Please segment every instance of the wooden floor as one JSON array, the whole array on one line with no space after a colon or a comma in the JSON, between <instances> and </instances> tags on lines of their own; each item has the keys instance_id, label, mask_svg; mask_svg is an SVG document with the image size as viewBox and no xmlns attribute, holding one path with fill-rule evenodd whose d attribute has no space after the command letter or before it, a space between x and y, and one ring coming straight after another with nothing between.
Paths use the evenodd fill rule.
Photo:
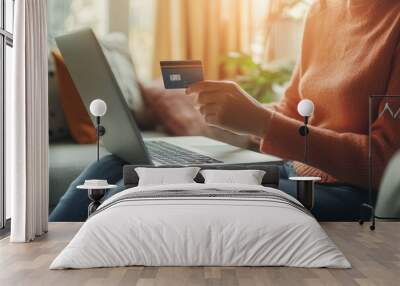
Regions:
<instances>
[{"instance_id":1,"label":"wooden floor","mask_svg":"<svg viewBox=\"0 0 400 286\"><path fill-rule=\"evenodd\" d=\"M49 264L73 236L82 224L76 223L51 223L48 234L32 243L26 244L10 244L7 238L0 241L0 286L35 285L53 285L57 286L66 285L70 286L79 285L138 285L143 286L164 285L168 286L191 285L241 285L245 286L278 285L369 285L380 285L385 286L400 285L400 223L378 222L376 231L372 232L368 229L368 225L360 226L356 223L324 223L323 227L344 253L352 264L353 268L348 270L322 269L311 269L276 267L136 267L78 270L48 270Z\"/></svg>"}]
</instances>

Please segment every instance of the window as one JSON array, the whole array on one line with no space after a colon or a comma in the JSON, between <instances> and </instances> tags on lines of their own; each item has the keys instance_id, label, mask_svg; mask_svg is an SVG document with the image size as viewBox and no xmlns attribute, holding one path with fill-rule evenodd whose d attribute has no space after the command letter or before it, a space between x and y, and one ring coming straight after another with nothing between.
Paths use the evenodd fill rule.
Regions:
<instances>
[{"instance_id":1,"label":"window","mask_svg":"<svg viewBox=\"0 0 400 286\"><path fill-rule=\"evenodd\" d=\"M51 49L56 47L54 37L61 34L84 27L91 27L100 39L110 32L117 31L124 33L129 39L131 55L140 79L149 81L153 76L153 57L155 46L154 35L156 26L157 0L121 0L117 1L105 0L48 0L48 17L49 45ZM304 15L312 0L298 0L284 1L274 9L274 23L267 23L267 15L272 4L281 1L261 0L251 0L252 6L251 12L252 18L251 22L252 44L249 53L258 61L265 59L266 48L271 50L268 60L274 60L295 61L299 52L300 42L302 36L303 20ZM266 31L266 24L271 25L270 32ZM267 47L267 40L274 44ZM234 2L227 0L227 4ZM276 19L276 12L280 17Z\"/></svg>"},{"instance_id":2,"label":"window","mask_svg":"<svg viewBox=\"0 0 400 286\"><path fill-rule=\"evenodd\" d=\"M11 81L12 59L13 33L14 11L14 0L0 0L0 228L4 229L6 222L10 217L10 195L6 191L4 185L4 156L5 152L4 147L5 134L4 133L5 129L4 114L5 98L11 91Z\"/></svg>"},{"instance_id":3,"label":"window","mask_svg":"<svg viewBox=\"0 0 400 286\"><path fill-rule=\"evenodd\" d=\"M129 40L131 53L135 66L137 72L142 80L150 80L152 76L153 53L156 48L154 38L155 28L157 13L157 1L153 0L130 0L129 27ZM300 43L302 37L303 23L303 18L307 10L311 4L312 0L293 0L289 1L282 1L280 16L272 25L270 35L270 41L276 44L269 49L274 49L274 60L295 62L299 53ZM272 23L266 23L270 5L276 0L248 0L251 4L251 11L252 19L248 22L251 26L252 40L249 52L257 62L265 59L267 38L266 25ZM226 5L231 5L234 1L226 0ZM227 19L228 26L231 19Z\"/></svg>"}]
</instances>

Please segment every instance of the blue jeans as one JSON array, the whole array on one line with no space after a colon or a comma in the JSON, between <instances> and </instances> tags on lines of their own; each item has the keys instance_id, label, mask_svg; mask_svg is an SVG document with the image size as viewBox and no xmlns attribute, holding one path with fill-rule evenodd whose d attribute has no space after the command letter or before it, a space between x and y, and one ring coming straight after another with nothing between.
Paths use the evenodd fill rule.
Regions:
<instances>
[{"instance_id":1,"label":"blue jeans","mask_svg":"<svg viewBox=\"0 0 400 286\"><path fill-rule=\"evenodd\" d=\"M86 190L82 190L75 188L79 185L85 184L84 181L88 179L106 179L109 184L116 184L120 187L107 191L104 199L114 194L123 190L123 184L122 180L123 172L123 166L127 163L117 157L112 155L103 156L97 163L97 161L91 164L73 181L52 212L49 217L49 221L55 222L56 221L85 221L87 218L88 206L90 201Z\"/></svg>"},{"instance_id":2,"label":"blue jeans","mask_svg":"<svg viewBox=\"0 0 400 286\"><path fill-rule=\"evenodd\" d=\"M313 209L311 211L318 221L357 221L360 217L360 205L368 201L368 190L364 189L359 189L348 185L334 184L315 184L314 196L315 200ZM295 197L296 197L297 183L288 179L290 176L297 176L291 162L287 162L280 169L280 178L279 189Z\"/></svg>"},{"instance_id":3,"label":"blue jeans","mask_svg":"<svg viewBox=\"0 0 400 286\"><path fill-rule=\"evenodd\" d=\"M127 163L112 155L108 155L100 159L100 162L94 162L83 171L80 176L73 181L64 195L63 195L58 204L49 217L49 221L85 221L87 217L87 209L90 202L86 191L82 190L76 189L77 186L83 184L86 179L106 179L111 184L116 184L120 187L108 191L104 199L105 199L123 190L122 173L123 166ZM368 197L368 193L364 190L360 190L349 186L341 185L332 185L316 184L315 191L315 203L312 212L315 217L321 221L353 221L358 219L360 214L360 205L366 201ZM291 163L287 163L280 168L280 184L278 188L293 196L296 197L296 182L288 180L288 177L296 175L292 167Z\"/></svg>"}]
</instances>

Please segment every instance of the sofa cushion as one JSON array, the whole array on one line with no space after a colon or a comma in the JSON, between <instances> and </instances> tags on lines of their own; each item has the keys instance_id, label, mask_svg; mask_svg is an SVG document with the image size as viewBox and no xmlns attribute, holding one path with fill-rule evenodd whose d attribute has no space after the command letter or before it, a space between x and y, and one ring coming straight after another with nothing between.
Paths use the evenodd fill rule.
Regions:
<instances>
[{"instance_id":1,"label":"sofa cushion","mask_svg":"<svg viewBox=\"0 0 400 286\"><path fill-rule=\"evenodd\" d=\"M67 69L61 54L57 50L52 52L56 67L56 75L59 87L60 100L63 108L65 117L72 137L77 143L82 144L92 143L96 141L96 131L90 118L79 94Z\"/></svg>"},{"instance_id":2,"label":"sofa cushion","mask_svg":"<svg viewBox=\"0 0 400 286\"><path fill-rule=\"evenodd\" d=\"M151 115L148 111L142 96L133 61L132 62L128 40L124 34L120 33L110 33L103 37L100 43L104 53L116 79L128 106L134 113L135 119L139 127L143 130L153 127L153 121Z\"/></svg>"}]
</instances>

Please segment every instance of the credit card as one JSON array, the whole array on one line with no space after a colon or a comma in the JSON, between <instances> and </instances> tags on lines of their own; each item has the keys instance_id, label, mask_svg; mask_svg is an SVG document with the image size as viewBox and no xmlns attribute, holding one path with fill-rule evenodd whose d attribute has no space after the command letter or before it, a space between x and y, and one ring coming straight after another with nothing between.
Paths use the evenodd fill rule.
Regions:
<instances>
[{"instance_id":1,"label":"credit card","mask_svg":"<svg viewBox=\"0 0 400 286\"><path fill-rule=\"evenodd\" d=\"M192 84L203 80L203 70L201 61L197 60L189 60L185 61L161 61L160 64L165 89L179 89L186 88Z\"/></svg>"}]
</instances>

